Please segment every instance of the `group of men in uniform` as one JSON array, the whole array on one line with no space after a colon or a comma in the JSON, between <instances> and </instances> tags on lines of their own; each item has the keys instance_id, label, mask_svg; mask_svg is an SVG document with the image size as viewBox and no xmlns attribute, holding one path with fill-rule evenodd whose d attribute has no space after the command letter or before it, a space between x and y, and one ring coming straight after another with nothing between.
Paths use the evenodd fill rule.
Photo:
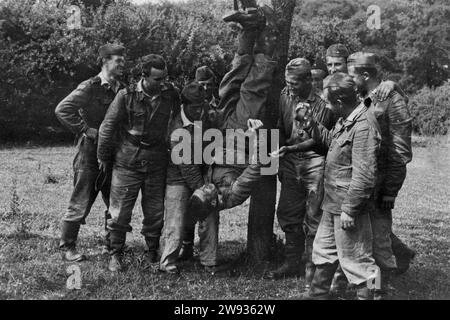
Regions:
<instances>
[{"instance_id":1,"label":"group of men in uniform","mask_svg":"<svg viewBox=\"0 0 450 320\"><path fill-rule=\"evenodd\" d=\"M238 11L223 18L227 22L235 22L241 26L236 53L230 70L223 78L216 93L216 77L208 66L198 67L194 80L186 84L181 93L166 80L167 68L165 60L159 55L151 54L141 58L140 65L142 78L137 84L126 86L119 81L124 69L125 47L108 44L99 49L102 71L96 76L82 83L58 105L55 112L59 120L78 136L78 151L74 161L74 187L68 209L63 218L60 248L66 261L82 261L86 257L76 250L77 235L100 190L107 208L105 215L105 251L110 253L109 271L122 271L126 234L131 231L131 215L140 190L143 215L142 231L147 246L146 265L159 261L159 270L166 273L179 273L178 261L192 259L195 225L197 221L200 243L199 260L206 270L213 272L221 270L218 254L219 211L239 205L248 198L261 176L262 163L249 161L248 148L240 149L225 143L211 165L194 161L194 144L203 142L195 140L194 131L216 128L223 131L242 129L256 136L261 128L277 63L273 52L279 34L272 11L267 7ZM277 216L286 239L284 264L266 275L273 279L304 274L308 290L302 298L311 299L330 298L330 293L342 294L349 283L355 287L359 299L369 299L371 294L366 285L377 266L381 269L383 288L376 293L384 295L390 274L406 272L414 253L392 233L392 209L406 175L406 165L411 159L411 120L403 91L392 81L380 81L375 54L360 52L350 55L345 45L337 44L328 48L326 55L327 78L325 69L302 58L292 59L285 68L286 86L280 94L278 128L280 135L280 149L270 155L280 159L279 176L281 187ZM170 152L176 150L181 138L174 133L183 128L192 138L190 161L179 163L170 158ZM224 158L237 158L242 156L247 160L243 165L225 163ZM158 255L161 235L164 228L163 251Z\"/></svg>"}]
</instances>

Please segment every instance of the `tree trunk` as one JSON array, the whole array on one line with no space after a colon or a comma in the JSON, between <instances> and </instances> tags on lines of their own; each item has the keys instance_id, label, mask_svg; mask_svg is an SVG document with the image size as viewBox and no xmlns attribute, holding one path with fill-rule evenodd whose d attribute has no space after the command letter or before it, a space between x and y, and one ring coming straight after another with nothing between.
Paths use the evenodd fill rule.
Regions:
<instances>
[{"instance_id":1,"label":"tree trunk","mask_svg":"<svg viewBox=\"0 0 450 320\"><path fill-rule=\"evenodd\" d=\"M273 234L273 228L276 200L277 179L275 174L271 176L264 176L259 183L252 195L250 202L247 241L247 252L249 261L256 263L272 258L275 238ZM276 55L278 58L278 68L274 79L265 119L265 123L271 128L275 128L278 116L278 100L282 89L284 85L284 68L287 63L289 46L290 31L296 0L272 0L272 5L275 11L281 35L278 41Z\"/></svg>"}]
</instances>

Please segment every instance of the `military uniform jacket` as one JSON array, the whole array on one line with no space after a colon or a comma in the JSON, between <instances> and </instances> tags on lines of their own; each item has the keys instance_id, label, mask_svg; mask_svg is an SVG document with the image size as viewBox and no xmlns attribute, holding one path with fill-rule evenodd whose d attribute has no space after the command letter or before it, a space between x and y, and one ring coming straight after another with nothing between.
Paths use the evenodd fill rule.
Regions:
<instances>
[{"instance_id":1,"label":"military uniform jacket","mask_svg":"<svg viewBox=\"0 0 450 320\"><path fill-rule=\"evenodd\" d=\"M114 88L107 84L103 83L99 76L95 76L79 84L77 88L73 91L57 105L55 112L56 116L62 124L75 134L79 136L84 133L87 129L92 128L98 130L110 104L113 100L118 90L124 87L123 83L118 82L118 86Z\"/></svg>"},{"instance_id":2,"label":"military uniform jacket","mask_svg":"<svg viewBox=\"0 0 450 320\"><path fill-rule=\"evenodd\" d=\"M379 172L377 182L376 198L383 196L382 195L396 197L404 182L406 175L406 166L412 159L411 137L412 127L412 118L403 97L397 91L392 91L386 100L382 101L378 100L375 95L371 95L365 100L365 104L369 106L369 112L373 113L377 120L381 131L382 140L378 165Z\"/></svg>"},{"instance_id":3,"label":"military uniform jacket","mask_svg":"<svg viewBox=\"0 0 450 320\"><path fill-rule=\"evenodd\" d=\"M179 111L179 94L171 84L165 84L158 95L150 97L143 92L141 82L136 85L131 86L118 92L116 97L109 107L99 131L99 140L97 153L98 159L109 162L114 160L116 164L135 169L146 167L149 162L156 160L167 161L168 151L168 134L170 123ZM118 145L116 145L115 134L119 133Z\"/></svg>"},{"instance_id":4,"label":"military uniform jacket","mask_svg":"<svg viewBox=\"0 0 450 320\"><path fill-rule=\"evenodd\" d=\"M203 141L196 141L194 137L194 130L197 130L202 135L196 139L200 139L203 137L203 133L207 128L207 121L202 121L202 130L198 129L194 129L195 125L193 124L184 124L181 113L176 116L176 117L172 123L170 131L171 134L170 139L170 149L180 157L186 156L178 147L182 145L180 143L186 144L182 140L187 138L183 134L182 138L178 135L172 133L179 129L184 129L186 133L190 136L190 158L184 157L187 161L182 163L174 163L172 157L169 163L167 175L167 184L172 185L184 185L189 187L193 191L202 186L205 182L204 178L208 170L208 166L202 163L195 163L195 159L194 151L196 150L195 145L196 144L202 145L200 150L203 156Z\"/></svg>"},{"instance_id":5,"label":"military uniform jacket","mask_svg":"<svg viewBox=\"0 0 450 320\"><path fill-rule=\"evenodd\" d=\"M314 120L310 132L313 139L329 150L326 159L324 178L324 185L325 193L322 205L322 210L335 214L347 213L351 216L356 216L367 212L369 205L373 204L373 194L376 182L377 164L377 159L380 147L381 137L376 120L371 113L367 113L367 108L362 102L345 120L340 118L332 130L330 131Z\"/></svg>"},{"instance_id":6,"label":"military uniform jacket","mask_svg":"<svg viewBox=\"0 0 450 320\"><path fill-rule=\"evenodd\" d=\"M290 95L286 87L284 88L280 95L279 106L279 118L277 127L280 129L280 146L293 143L287 143L288 140L293 138L294 129L296 121L294 118L295 107L300 101L297 97ZM289 153L280 159L280 172L292 176L297 176L295 168L301 158L307 158L324 157L327 151L318 143L312 150L299 153L300 152ZM306 102L310 104L314 119L324 126L325 128L330 130L334 125L336 121L336 118L334 114L330 109L326 108L326 102L319 97L312 89L310 94L306 101ZM298 137L296 143L298 143L309 139L310 138L307 134L303 137Z\"/></svg>"}]
</instances>

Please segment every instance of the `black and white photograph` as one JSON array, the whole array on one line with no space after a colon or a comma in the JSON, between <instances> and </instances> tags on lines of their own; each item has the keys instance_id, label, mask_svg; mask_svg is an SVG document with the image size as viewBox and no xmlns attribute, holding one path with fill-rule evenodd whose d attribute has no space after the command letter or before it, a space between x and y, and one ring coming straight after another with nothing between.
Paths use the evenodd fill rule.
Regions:
<instances>
[{"instance_id":1,"label":"black and white photograph","mask_svg":"<svg viewBox=\"0 0 450 320\"><path fill-rule=\"evenodd\" d=\"M145 300L172 319L235 317L239 316L288 318L308 300L450 300L450 1L441 0L0 0L0 300Z\"/></svg>"}]
</instances>

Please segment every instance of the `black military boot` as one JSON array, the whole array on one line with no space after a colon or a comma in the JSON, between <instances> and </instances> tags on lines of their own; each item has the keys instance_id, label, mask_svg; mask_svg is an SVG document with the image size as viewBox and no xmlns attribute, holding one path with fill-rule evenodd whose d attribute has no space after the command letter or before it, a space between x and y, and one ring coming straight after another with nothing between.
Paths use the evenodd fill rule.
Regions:
<instances>
[{"instance_id":1,"label":"black military boot","mask_svg":"<svg viewBox=\"0 0 450 320\"><path fill-rule=\"evenodd\" d=\"M150 264L155 263L159 261L158 253L160 238L158 237L145 237L145 241L148 249L146 253L145 260L147 264Z\"/></svg>"},{"instance_id":2,"label":"black military boot","mask_svg":"<svg viewBox=\"0 0 450 320\"><path fill-rule=\"evenodd\" d=\"M119 272L123 271L122 255L120 254L113 254L111 257L108 267L108 270L112 272Z\"/></svg>"},{"instance_id":3,"label":"black military boot","mask_svg":"<svg viewBox=\"0 0 450 320\"><path fill-rule=\"evenodd\" d=\"M123 250L126 239L126 232L121 231L117 230L110 230L110 254L111 256L108 268L111 272L118 272L123 270L122 255L123 257Z\"/></svg>"},{"instance_id":4,"label":"black military boot","mask_svg":"<svg viewBox=\"0 0 450 320\"><path fill-rule=\"evenodd\" d=\"M107 223L110 218L111 220L111 216L108 211L109 210L105 210L105 226L104 224L105 234L104 243L102 249L102 254L109 254L110 249L111 251L110 244L110 232L107 227Z\"/></svg>"},{"instance_id":5,"label":"black military boot","mask_svg":"<svg viewBox=\"0 0 450 320\"><path fill-rule=\"evenodd\" d=\"M340 265L338 265L336 272L334 276L330 292L335 298L345 298L347 291L348 285L348 281Z\"/></svg>"},{"instance_id":6,"label":"black military boot","mask_svg":"<svg viewBox=\"0 0 450 320\"><path fill-rule=\"evenodd\" d=\"M374 300L387 300L389 296L390 286L391 279L393 274L393 270L381 270L381 288L377 289L375 289L373 293L374 295Z\"/></svg>"},{"instance_id":7,"label":"black military boot","mask_svg":"<svg viewBox=\"0 0 450 320\"><path fill-rule=\"evenodd\" d=\"M285 260L283 264L278 268L268 273L267 278L272 279L280 279L285 277L300 276L301 274L301 259L304 249L304 237L303 232L286 232L285 256Z\"/></svg>"},{"instance_id":8,"label":"black military boot","mask_svg":"<svg viewBox=\"0 0 450 320\"><path fill-rule=\"evenodd\" d=\"M178 260L182 261L186 261L194 259L193 258L193 243L189 242L183 242L179 253Z\"/></svg>"},{"instance_id":9,"label":"black military boot","mask_svg":"<svg viewBox=\"0 0 450 320\"><path fill-rule=\"evenodd\" d=\"M329 293L334 274L337 268L337 264L324 264L322 265L317 265L315 271L313 279L311 283L310 289L305 293L300 296L300 300L327 300L331 298Z\"/></svg>"},{"instance_id":10,"label":"black military boot","mask_svg":"<svg viewBox=\"0 0 450 320\"><path fill-rule=\"evenodd\" d=\"M416 252L410 248L405 244L396 236L391 232L392 247L393 253L396 259L397 267L395 274L400 275L404 273L409 269L410 265L416 254Z\"/></svg>"},{"instance_id":11,"label":"black military boot","mask_svg":"<svg viewBox=\"0 0 450 320\"><path fill-rule=\"evenodd\" d=\"M356 287L356 299L359 300L373 300L373 290L369 289L366 282L364 282L364 283L357 286Z\"/></svg>"},{"instance_id":12,"label":"black military boot","mask_svg":"<svg viewBox=\"0 0 450 320\"><path fill-rule=\"evenodd\" d=\"M61 236L60 247L63 251L62 256L63 260L70 262L80 262L86 260L86 256L78 252L76 248L76 242L78 234L80 227L80 222L75 222L63 221L61 229L62 229Z\"/></svg>"},{"instance_id":13,"label":"black military boot","mask_svg":"<svg viewBox=\"0 0 450 320\"><path fill-rule=\"evenodd\" d=\"M306 240L305 251L306 255L305 272L305 288L310 288L312 280L314 276L315 270L315 266L313 262L312 261L312 255L314 238L312 237L307 237Z\"/></svg>"}]
</instances>

